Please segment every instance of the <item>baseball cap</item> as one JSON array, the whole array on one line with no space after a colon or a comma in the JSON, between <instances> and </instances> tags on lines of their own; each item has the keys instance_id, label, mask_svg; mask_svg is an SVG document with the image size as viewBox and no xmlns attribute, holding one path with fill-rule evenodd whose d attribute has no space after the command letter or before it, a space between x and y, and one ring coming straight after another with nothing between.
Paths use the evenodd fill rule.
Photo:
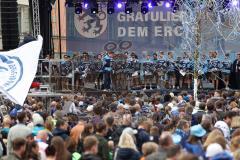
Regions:
<instances>
[{"instance_id":1,"label":"baseball cap","mask_svg":"<svg viewBox=\"0 0 240 160\"><path fill-rule=\"evenodd\" d=\"M229 138L230 136L230 130L227 124L225 123L227 122L221 121L217 121L214 126L215 127L221 129L221 130L223 133L225 138Z\"/></svg>"},{"instance_id":2,"label":"baseball cap","mask_svg":"<svg viewBox=\"0 0 240 160\"><path fill-rule=\"evenodd\" d=\"M93 105L89 105L86 110L89 112L92 112L94 107Z\"/></svg>"},{"instance_id":3,"label":"baseball cap","mask_svg":"<svg viewBox=\"0 0 240 160\"><path fill-rule=\"evenodd\" d=\"M217 143L213 143L209 145L206 150L206 157L212 157L224 151L221 145Z\"/></svg>"},{"instance_id":4,"label":"baseball cap","mask_svg":"<svg viewBox=\"0 0 240 160\"><path fill-rule=\"evenodd\" d=\"M190 129L190 135L192 135L198 137L202 137L206 134L206 130L199 124L199 125L192 126Z\"/></svg>"}]
</instances>

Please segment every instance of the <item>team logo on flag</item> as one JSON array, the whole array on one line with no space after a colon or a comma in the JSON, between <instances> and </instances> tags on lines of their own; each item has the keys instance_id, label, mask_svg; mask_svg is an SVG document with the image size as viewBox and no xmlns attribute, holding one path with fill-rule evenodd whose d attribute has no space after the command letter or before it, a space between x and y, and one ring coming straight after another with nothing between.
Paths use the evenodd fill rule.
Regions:
<instances>
[{"instance_id":1,"label":"team logo on flag","mask_svg":"<svg viewBox=\"0 0 240 160\"><path fill-rule=\"evenodd\" d=\"M18 57L12 56L0 55L0 80L1 78L0 85L4 87L3 88L7 91L11 89L22 79L23 71L23 67L22 63Z\"/></svg>"}]
</instances>

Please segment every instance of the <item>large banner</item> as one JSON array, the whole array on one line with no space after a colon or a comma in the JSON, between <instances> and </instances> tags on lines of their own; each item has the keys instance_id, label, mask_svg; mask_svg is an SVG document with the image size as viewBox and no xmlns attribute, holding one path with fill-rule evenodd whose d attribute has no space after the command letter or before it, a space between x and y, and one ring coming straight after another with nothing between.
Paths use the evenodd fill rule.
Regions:
<instances>
[{"instance_id":1,"label":"large banner","mask_svg":"<svg viewBox=\"0 0 240 160\"><path fill-rule=\"evenodd\" d=\"M67 46L67 51L90 51L96 53L104 51L113 51L117 52L134 51L139 54L146 52L164 51L175 50L181 45L182 40L181 36L182 34L182 30L181 19L180 14L172 13L171 10L162 6L154 8L146 14L142 14L139 8L133 8L134 13L129 14L125 14L124 10L120 11L116 10L114 14L107 14L106 8L100 9L99 13L96 15L89 13L89 10L84 10L82 14L74 14L74 10L70 8L67 9L67 39L68 37Z\"/></svg>"},{"instance_id":2,"label":"large banner","mask_svg":"<svg viewBox=\"0 0 240 160\"><path fill-rule=\"evenodd\" d=\"M74 8L67 8L67 49L68 53L86 51L95 54L100 52L111 51L118 53L131 52L136 52L141 59L147 53L151 53L161 51L173 51L175 58L182 55L183 52L192 52L195 50L188 44L195 40L193 39L189 39L187 29L183 24L187 24L188 20L182 16L188 14L181 11L174 13L172 12L171 8L167 8L162 4L160 2L159 6L152 9L146 14L141 13L140 5L133 7L133 13L129 14L125 14L124 9L120 10L115 9L115 14L107 14L106 6L101 6L97 15L89 13L91 10L83 10L83 13L78 15L74 13ZM222 21L224 27L216 26L217 22L211 17L211 13L208 13L203 17L201 35L201 42L200 53L208 55L208 52L214 50L218 52L222 57L226 53L233 53L231 57L235 57L235 52L239 52L239 36L230 36L233 32L232 26L227 27L226 22Z\"/></svg>"}]
</instances>

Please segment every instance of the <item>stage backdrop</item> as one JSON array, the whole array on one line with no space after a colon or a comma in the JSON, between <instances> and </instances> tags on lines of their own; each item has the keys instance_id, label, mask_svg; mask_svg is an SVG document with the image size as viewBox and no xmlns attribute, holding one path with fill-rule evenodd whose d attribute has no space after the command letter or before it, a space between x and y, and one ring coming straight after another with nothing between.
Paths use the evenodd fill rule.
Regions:
<instances>
[{"instance_id":1,"label":"stage backdrop","mask_svg":"<svg viewBox=\"0 0 240 160\"><path fill-rule=\"evenodd\" d=\"M133 8L133 13L128 15L124 13L124 8L120 11L115 9L115 14L107 15L106 6L100 6L98 15L91 14L89 10L84 10L83 13L78 15L74 14L74 8L67 8L67 53L87 51L94 54L105 51L113 51L119 53L123 53L126 51L134 51L142 58L146 53L150 53L161 51L174 51L175 57L180 56L183 51L186 51L183 33L183 29L181 19L181 12L174 13L169 9L161 5L151 10L145 15L140 12L140 6ZM218 32L211 23L205 23L204 26L208 26L212 29L207 28L202 34L203 43L202 46L202 52L207 52L211 50L216 50L222 53L228 52L233 53L237 51L238 45L233 43L236 41L226 41Z\"/></svg>"}]
</instances>

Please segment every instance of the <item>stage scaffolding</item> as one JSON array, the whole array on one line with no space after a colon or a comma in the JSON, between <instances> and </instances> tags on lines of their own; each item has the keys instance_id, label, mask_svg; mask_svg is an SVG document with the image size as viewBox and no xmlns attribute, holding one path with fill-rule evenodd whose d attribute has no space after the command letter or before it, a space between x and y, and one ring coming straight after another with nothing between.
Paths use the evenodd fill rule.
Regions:
<instances>
[{"instance_id":1,"label":"stage scaffolding","mask_svg":"<svg viewBox=\"0 0 240 160\"><path fill-rule=\"evenodd\" d=\"M72 62L70 61L67 63L70 64L69 72L65 74L64 71L65 70L62 65L64 62L61 60L52 60L40 59L39 62L37 71L34 82L40 82L40 86L38 91L42 92L55 93L73 93L75 84L74 83L74 67ZM67 81L66 82L68 86L64 88L63 83L64 85L63 81ZM37 91L35 90L37 89L32 89L33 92Z\"/></svg>"}]
</instances>

